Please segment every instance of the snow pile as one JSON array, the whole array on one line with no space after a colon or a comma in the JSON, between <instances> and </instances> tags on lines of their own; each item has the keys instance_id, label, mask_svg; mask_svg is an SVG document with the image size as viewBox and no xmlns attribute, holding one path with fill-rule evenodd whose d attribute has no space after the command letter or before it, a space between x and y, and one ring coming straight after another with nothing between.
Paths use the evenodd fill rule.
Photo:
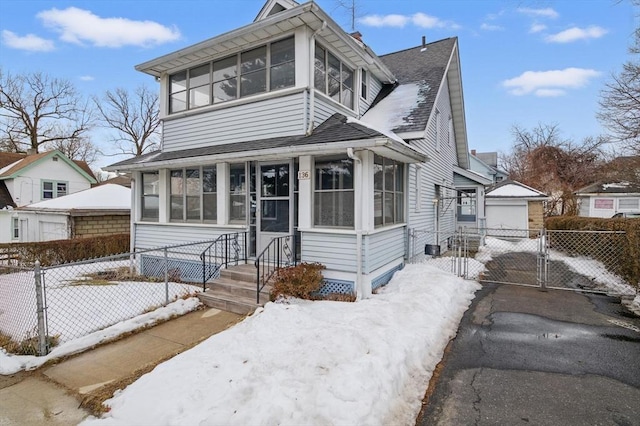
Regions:
<instances>
[{"instance_id":1,"label":"snow pile","mask_svg":"<svg viewBox=\"0 0 640 426\"><path fill-rule=\"evenodd\" d=\"M129 332L150 326L160 321L166 320L172 317L183 315L196 309L200 304L199 299L195 298L180 299L156 310L119 323L85 336L62 344L56 347L47 355L42 357L10 355L0 348L0 374L5 375L13 374L19 371L37 368L48 361L81 352L105 341L110 340Z\"/></svg>"},{"instance_id":2,"label":"snow pile","mask_svg":"<svg viewBox=\"0 0 640 426\"><path fill-rule=\"evenodd\" d=\"M450 339L455 336L459 321L479 286L476 282L462 280L427 264L412 264L396 274L390 283L370 298L353 303L291 300L289 304L269 303L246 320L164 363L107 401L111 408L105 419L89 419L82 424L128 425L133 424L219 424L231 425L264 424L297 425L301 424L380 425L413 423L421 407L422 397L432 373Z\"/></svg>"},{"instance_id":3,"label":"snow pile","mask_svg":"<svg viewBox=\"0 0 640 426\"><path fill-rule=\"evenodd\" d=\"M418 107L420 103L425 102L424 92L427 92L430 88L425 84L408 83L410 84L402 84L397 87L386 97L376 105L365 113L361 121L374 125L386 131L391 131L402 126L412 124L408 119L414 109Z\"/></svg>"}]
</instances>

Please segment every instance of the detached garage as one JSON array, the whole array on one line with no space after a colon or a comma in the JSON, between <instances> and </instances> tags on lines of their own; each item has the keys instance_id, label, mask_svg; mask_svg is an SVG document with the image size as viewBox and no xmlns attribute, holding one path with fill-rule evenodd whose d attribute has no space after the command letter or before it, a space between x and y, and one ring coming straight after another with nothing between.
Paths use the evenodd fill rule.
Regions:
<instances>
[{"instance_id":1,"label":"detached garage","mask_svg":"<svg viewBox=\"0 0 640 426\"><path fill-rule=\"evenodd\" d=\"M487 190L485 197L486 208L485 212L486 216L486 224L487 228L501 229L538 229L542 228L543 224L544 203L549 199L548 195L516 181L508 180L500 183Z\"/></svg>"}]
</instances>

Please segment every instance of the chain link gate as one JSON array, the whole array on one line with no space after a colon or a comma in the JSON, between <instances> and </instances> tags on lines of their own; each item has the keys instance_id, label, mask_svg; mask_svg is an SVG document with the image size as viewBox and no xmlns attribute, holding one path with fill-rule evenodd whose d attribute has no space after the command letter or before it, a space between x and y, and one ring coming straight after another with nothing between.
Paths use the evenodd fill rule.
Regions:
<instances>
[{"instance_id":1,"label":"chain link gate","mask_svg":"<svg viewBox=\"0 0 640 426\"><path fill-rule=\"evenodd\" d=\"M475 259L483 263L486 269L479 277L479 281L537 287L543 290L555 289L622 294L629 293L631 287L617 274L626 234L622 231L571 231L545 230L469 229L458 229L452 241L452 271L461 277L468 278L469 259Z\"/></svg>"}]
</instances>

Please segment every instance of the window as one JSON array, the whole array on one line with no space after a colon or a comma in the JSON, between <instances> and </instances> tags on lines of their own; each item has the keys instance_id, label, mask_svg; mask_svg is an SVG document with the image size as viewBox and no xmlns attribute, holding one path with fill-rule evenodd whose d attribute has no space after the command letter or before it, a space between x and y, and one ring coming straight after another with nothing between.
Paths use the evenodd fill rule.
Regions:
<instances>
[{"instance_id":1,"label":"window","mask_svg":"<svg viewBox=\"0 0 640 426\"><path fill-rule=\"evenodd\" d=\"M142 183L141 181L142 188L141 211L141 220L150 221L158 221L159 213L159 175L157 171L152 172L146 172L142 173Z\"/></svg>"},{"instance_id":2,"label":"window","mask_svg":"<svg viewBox=\"0 0 640 426\"><path fill-rule=\"evenodd\" d=\"M457 220L461 222L475 222L476 218L476 189L464 189L457 192L457 213L458 217Z\"/></svg>"},{"instance_id":3,"label":"window","mask_svg":"<svg viewBox=\"0 0 640 426\"><path fill-rule=\"evenodd\" d=\"M67 190L67 182L49 181L42 181L42 191L41 198L44 200L51 199L67 195L68 191Z\"/></svg>"},{"instance_id":4,"label":"window","mask_svg":"<svg viewBox=\"0 0 640 426\"><path fill-rule=\"evenodd\" d=\"M216 172L214 166L198 167L174 170L170 170L170 221L187 221L192 222L215 221L217 217L216 178Z\"/></svg>"},{"instance_id":5,"label":"window","mask_svg":"<svg viewBox=\"0 0 640 426\"><path fill-rule=\"evenodd\" d=\"M597 209L613 209L614 207L614 200L612 199L595 199L594 202L594 208Z\"/></svg>"},{"instance_id":6,"label":"window","mask_svg":"<svg viewBox=\"0 0 640 426\"><path fill-rule=\"evenodd\" d=\"M245 223L247 218L246 213L246 199L247 195L246 180L246 167L244 163L237 164L231 164L229 170L229 204L230 208L229 215L229 219L231 223Z\"/></svg>"},{"instance_id":7,"label":"window","mask_svg":"<svg viewBox=\"0 0 640 426\"><path fill-rule=\"evenodd\" d=\"M374 158L374 223L375 227L380 227L404 222L404 164L376 155Z\"/></svg>"},{"instance_id":8,"label":"window","mask_svg":"<svg viewBox=\"0 0 640 426\"><path fill-rule=\"evenodd\" d=\"M171 75L169 79L169 112L173 113L219 103L252 95L295 86L295 41L293 36L285 39L243 52Z\"/></svg>"},{"instance_id":9,"label":"window","mask_svg":"<svg viewBox=\"0 0 640 426\"><path fill-rule=\"evenodd\" d=\"M12 239L14 240L18 240L19 238L19 218L17 217L13 217L12 220Z\"/></svg>"},{"instance_id":10,"label":"window","mask_svg":"<svg viewBox=\"0 0 640 426\"><path fill-rule=\"evenodd\" d=\"M336 57L318 44L316 44L315 52L314 87L318 90L329 96L333 99L351 109L353 109L353 84L354 74L353 70L343 63Z\"/></svg>"},{"instance_id":11,"label":"window","mask_svg":"<svg viewBox=\"0 0 640 426\"><path fill-rule=\"evenodd\" d=\"M322 227L331 227L354 228L354 194L353 171L353 163L351 159L339 157L337 158L325 158L316 160L314 172L315 180L314 205L314 225Z\"/></svg>"},{"instance_id":12,"label":"window","mask_svg":"<svg viewBox=\"0 0 640 426\"><path fill-rule=\"evenodd\" d=\"M625 209L628 210L637 210L639 207L640 203L640 199L636 198L620 198L619 201L619 207L617 207L621 210Z\"/></svg>"},{"instance_id":13,"label":"window","mask_svg":"<svg viewBox=\"0 0 640 426\"><path fill-rule=\"evenodd\" d=\"M364 68L361 71L361 97L366 100L367 98L368 89L367 72Z\"/></svg>"}]
</instances>

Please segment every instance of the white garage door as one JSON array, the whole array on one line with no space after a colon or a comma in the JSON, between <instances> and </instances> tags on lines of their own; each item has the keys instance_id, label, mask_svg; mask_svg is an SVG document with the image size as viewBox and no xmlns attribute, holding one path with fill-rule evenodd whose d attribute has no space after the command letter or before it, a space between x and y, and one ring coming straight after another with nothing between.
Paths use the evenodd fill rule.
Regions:
<instances>
[{"instance_id":1,"label":"white garage door","mask_svg":"<svg viewBox=\"0 0 640 426\"><path fill-rule=\"evenodd\" d=\"M528 229L528 222L527 205L486 205L486 218L487 228L518 229Z\"/></svg>"}]
</instances>

